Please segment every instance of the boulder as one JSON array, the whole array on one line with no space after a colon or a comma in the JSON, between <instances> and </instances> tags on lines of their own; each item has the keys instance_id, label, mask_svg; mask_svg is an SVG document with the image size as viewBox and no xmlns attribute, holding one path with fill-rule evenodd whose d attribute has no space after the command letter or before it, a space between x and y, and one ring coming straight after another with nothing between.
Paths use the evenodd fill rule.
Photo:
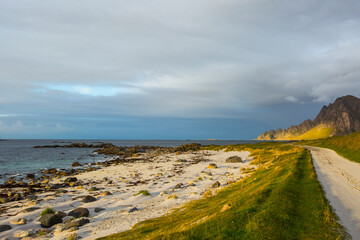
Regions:
<instances>
[{"instance_id":1,"label":"boulder","mask_svg":"<svg viewBox=\"0 0 360 240\"><path fill-rule=\"evenodd\" d=\"M18 238L22 238L23 239L25 237L27 237L35 235L35 231L33 230L18 230L20 231L16 231L14 235L14 236Z\"/></svg>"},{"instance_id":2,"label":"boulder","mask_svg":"<svg viewBox=\"0 0 360 240\"><path fill-rule=\"evenodd\" d=\"M180 183L176 184L176 186L174 188L174 189L178 189L182 187L184 185L181 183Z\"/></svg>"},{"instance_id":3,"label":"boulder","mask_svg":"<svg viewBox=\"0 0 360 240\"><path fill-rule=\"evenodd\" d=\"M66 217L67 215L67 214L61 211L57 211L55 214L62 218Z\"/></svg>"},{"instance_id":4,"label":"boulder","mask_svg":"<svg viewBox=\"0 0 360 240\"><path fill-rule=\"evenodd\" d=\"M26 213L35 211L41 208L37 207L29 207L31 208L27 208L20 211L20 213Z\"/></svg>"},{"instance_id":5,"label":"boulder","mask_svg":"<svg viewBox=\"0 0 360 240\"><path fill-rule=\"evenodd\" d=\"M89 210L86 208L78 208L74 210L69 213L68 212L68 216L72 216L76 218L84 217L88 217L89 215Z\"/></svg>"},{"instance_id":6,"label":"boulder","mask_svg":"<svg viewBox=\"0 0 360 240\"><path fill-rule=\"evenodd\" d=\"M32 179L36 176L33 174L27 174L26 177L28 179Z\"/></svg>"},{"instance_id":7,"label":"boulder","mask_svg":"<svg viewBox=\"0 0 360 240\"><path fill-rule=\"evenodd\" d=\"M9 225L0 225L0 232L3 232L11 229L13 228Z\"/></svg>"},{"instance_id":8,"label":"boulder","mask_svg":"<svg viewBox=\"0 0 360 240\"><path fill-rule=\"evenodd\" d=\"M79 180L75 177L69 177L65 179L64 182L70 183L71 182L76 182Z\"/></svg>"},{"instance_id":9,"label":"boulder","mask_svg":"<svg viewBox=\"0 0 360 240\"><path fill-rule=\"evenodd\" d=\"M90 220L86 218L80 218L82 219L75 220L64 224L64 226L63 226L61 231L67 230L73 228L73 227L77 227L77 228L82 226L90 222Z\"/></svg>"},{"instance_id":10,"label":"boulder","mask_svg":"<svg viewBox=\"0 0 360 240\"><path fill-rule=\"evenodd\" d=\"M232 156L228 158L227 158L225 162L228 163L242 163L243 161L241 157L236 156Z\"/></svg>"},{"instance_id":11,"label":"boulder","mask_svg":"<svg viewBox=\"0 0 360 240\"><path fill-rule=\"evenodd\" d=\"M10 201L18 201L23 199L24 198L20 195L22 194L17 193L13 195L10 199Z\"/></svg>"},{"instance_id":12,"label":"boulder","mask_svg":"<svg viewBox=\"0 0 360 240\"><path fill-rule=\"evenodd\" d=\"M49 169L43 172L46 174L53 174L57 172L57 169L56 168L53 168Z\"/></svg>"},{"instance_id":13,"label":"boulder","mask_svg":"<svg viewBox=\"0 0 360 240\"><path fill-rule=\"evenodd\" d=\"M23 218L21 218L10 222L11 224L20 225L25 225L27 223L27 219Z\"/></svg>"},{"instance_id":14,"label":"boulder","mask_svg":"<svg viewBox=\"0 0 360 240\"><path fill-rule=\"evenodd\" d=\"M72 165L72 167L79 167L83 165L78 162L73 162Z\"/></svg>"},{"instance_id":15,"label":"boulder","mask_svg":"<svg viewBox=\"0 0 360 240\"><path fill-rule=\"evenodd\" d=\"M217 167L217 165L213 163L209 164L207 168L210 169L216 169Z\"/></svg>"},{"instance_id":16,"label":"boulder","mask_svg":"<svg viewBox=\"0 0 360 240\"><path fill-rule=\"evenodd\" d=\"M43 216L39 219L42 227L47 228L51 227L56 224L61 223L63 222L60 216L59 216L55 214L47 214Z\"/></svg>"},{"instance_id":17,"label":"boulder","mask_svg":"<svg viewBox=\"0 0 360 240\"><path fill-rule=\"evenodd\" d=\"M100 189L96 187L92 187L87 190L89 191L99 191Z\"/></svg>"},{"instance_id":18,"label":"boulder","mask_svg":"<svg viewBox=\"0 0 360 240\"><path fill-rule=\"evenodd\" d=\"M0 203L5 203L9 202L9 199L6 197L1 197L0 199Z\"/></svg>"},{"instance_id":19,"label":"boulder","mask_svg":"<svg viewBox=\"0 0 360 240\"><path fill-rule=\"evenodd\" d=\"M95 208L94 211L96 213L106 210L103 208Z\"/></svg>"},{"instance_id":20,"label":"boulder","mask_svg":"<svg viewBox=\"0 0 360 240\"><path fill-rule=\"evenodd\" d=\"M108 191L106 191L104 192L99 194L98 196L105 196L112 195L112 193Z\"/></svg>"},{"instance_id":21,"label":"boulder","mask_svg":"<svg viewBox=\"0 0 360 240\"><path fill-rule=\"evenodd\" d=\"M86 203L93 202L97 200L95 197L88 195L84 197L81 201L82 203Z\"/></svg>"},{"instance_id":22,"label":"boulder","mask_svg":"<svg viewBox=\"0 0 360 240\"><path fill-rule=\"evenodd\" d=\"M220 183L221 182L217 181L212 185L212 188L216 188L220 187Z\"/></svg>"}]
</instances>

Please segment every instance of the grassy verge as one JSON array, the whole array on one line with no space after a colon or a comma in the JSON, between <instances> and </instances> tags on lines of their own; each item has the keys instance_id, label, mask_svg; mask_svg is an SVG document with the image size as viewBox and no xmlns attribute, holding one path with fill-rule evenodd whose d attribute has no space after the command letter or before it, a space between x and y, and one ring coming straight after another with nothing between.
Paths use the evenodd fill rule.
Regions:
<instances>
[{"instance_id":1,"label":"grassy verge","mask_svg":"<svg viewBox=\"0 0 360 240\"><path fill-rule=\"evenodd\" d=\"M335 215L330 208L316 177L309 151L299 147L274 143L228 146L228 150L250 150L254 158L251 164L256 164L260 167L250 176L221 190L214 196L191 202L169 214L158 218L145 221L135 225L131 230L101 238L106 240L117 239L257 239L345 239L345 234Z\"/></svg>"},{"instance_id":2,"label":"grassy verge","mask_svg":"<svg viewBox=\"0 0 360 240\"><path fill-rule=\"evenodd\" d=\"M360 163L360 132L355 132L355 133L343 136L336 136L324 139L308 141L301 141L297 144L315 146L332 149L340 155L352 161Z\"/></svg>"}]
</instances>

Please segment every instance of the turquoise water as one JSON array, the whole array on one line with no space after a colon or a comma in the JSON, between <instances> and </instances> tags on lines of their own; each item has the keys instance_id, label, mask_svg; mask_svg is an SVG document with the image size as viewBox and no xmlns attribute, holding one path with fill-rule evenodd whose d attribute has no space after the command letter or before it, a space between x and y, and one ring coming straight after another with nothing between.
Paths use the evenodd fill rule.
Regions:
<instances>
[{"instance_id":1,"label":"turquoise water","mask_svg":"<svg viewBox=\"0 0 360 240\"><path fill-rule=\"evenodd\" d=\"M99 161L103 161L110 158L108 156L93 154L94 149L80 148L33 148L34 146L41 145L57 145L68 144L78 142L84 142L88 144L97 144L102 142L111 143L118 146L134 146L138 145L155 146L161 146L174 147L194 142L204 145L214 144L219 145L254 143L258 141L250 140L217 140L213 141L205 140L199 140L195 141L191 140L8 140L4 141L0 141L0 180L15 175L21 175L27 173L35 173L42 169L55 168L65 169L71 167L71 164L76 161L82 163L90 163Z\"/></svg>"}]
</instances>

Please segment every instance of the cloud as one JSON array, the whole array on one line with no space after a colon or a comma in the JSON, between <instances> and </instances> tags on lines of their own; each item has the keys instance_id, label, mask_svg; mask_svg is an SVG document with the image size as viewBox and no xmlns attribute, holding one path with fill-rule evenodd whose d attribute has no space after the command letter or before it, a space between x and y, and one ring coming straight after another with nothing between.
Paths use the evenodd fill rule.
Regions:
<instances>
[{"instance_id":1,"label":"cloud","mask_svg":"<svg viewBox=\"0 0 360 240\"><path fill-rule=\"evenodd\" d=\"M324 104L346 94L360 96L359 74L360 66L360 21L358 17L360 2L356 0L345 1L293 1L287 0L276 2L267 0L251 1L224 0L175 1L157 0L124 1L106 0L101 2L89 0L72 1L4 0L0 9L0 85L0 115L24 114L29 117L12 117L13 121L20 120L28 125L34 125L35 120L42 122L45 118L54 126L57 120L71 124L80 119L90 123L95 119L115 119L136 117L149 118L162 117L168 119L178 118L195 119L213 118L220 119L248 119L259 120L260 113L288 104L293 104L292 109L303 109L305 104ZM285 111L277 114L290 123L294 119Z\"/></svg>"}]
</instances>

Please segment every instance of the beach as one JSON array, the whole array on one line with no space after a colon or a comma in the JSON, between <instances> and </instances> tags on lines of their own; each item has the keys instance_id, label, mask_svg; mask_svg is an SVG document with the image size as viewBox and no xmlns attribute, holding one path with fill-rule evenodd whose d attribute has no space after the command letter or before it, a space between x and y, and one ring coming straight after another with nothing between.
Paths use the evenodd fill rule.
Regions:
<instances>
[{"instance_id":1,"label":"beach","mask_svg":"<svg viewBox=\"0 0 360 240\"><path fill-rule=\"evenodd\" d=\"M56 178L46 179L49 185L64 184L60 188L28 196L21 200L1 204L0 226L11 226L11 229L0 232L0 239L68 239L75 236L84 239L94 239L114 233L128 230L135 224L144 220L161 216L184 204L189 201L199 199L205 196L215 194L220 189L247 176L241 169L248 168L251 159L250 152L242 151L225 152L224 150L216 151L196 151L164 153L153 156L149 152L137 154L129 158L127 162L120 162L107 166L97 166L99 169ZM58 223L48 228L41 227L39 220L40 213L48 207L60 214L62 223ZM70 212L79 208L85 217L76 218L69 216ZM229 163L225 160L233 156L241 157L243 162ZM26 224L16 224L26 222Z\"/></svg>"}]
</instances>

